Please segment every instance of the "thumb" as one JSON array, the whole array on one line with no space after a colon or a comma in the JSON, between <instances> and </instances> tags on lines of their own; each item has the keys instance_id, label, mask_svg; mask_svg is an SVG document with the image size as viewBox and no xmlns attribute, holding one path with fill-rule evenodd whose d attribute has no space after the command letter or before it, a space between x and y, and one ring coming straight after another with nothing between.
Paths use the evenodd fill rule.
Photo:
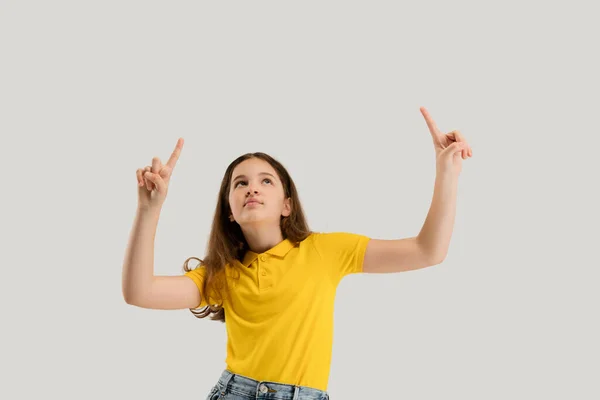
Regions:
<instances>
[{"instance_id":1,"label":"thumb","mask_svg":"<svg viewBox=\"0 0 600 400\"><path fill-rule=\"evenodd\" d=\"M166 182L168 182L172 173L172 169L168 165L164 165L158 172L158 175Z\"/></svg>"},{"instance_id":2,"label":"thumb","mask_svg":"<svg viewBox=\"0 0 600 400\"><path fill-rule=\"evenodd\" d=\"M464 142L454 142L440 153L440 157L452 159L455 154L458 153L462 152L462 150L466 148L466 146Z\"/></svg>"},{"instance_id":3,"label":"thumb","mask_svg":"<svg viewBox=\"0 0 600 400\"><path fill-rule=\"evenodd\" d=\"M144 175L144 178L146 178L152 182L160 193L164 193L166 189L166 184L159 174L150 172L151 171L146 171Z\"/></svg>"}]
</instances>

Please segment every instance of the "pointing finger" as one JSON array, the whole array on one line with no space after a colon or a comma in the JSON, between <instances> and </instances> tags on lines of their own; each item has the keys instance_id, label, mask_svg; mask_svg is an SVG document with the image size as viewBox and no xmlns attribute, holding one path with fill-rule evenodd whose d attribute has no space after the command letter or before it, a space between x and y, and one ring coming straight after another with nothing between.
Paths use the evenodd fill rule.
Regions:
<instances>
[{"instance_id":1,"label":"pointing finger","mask_svg":"<svg viewBox=\"0 0 600 400\"><path fill-rule=\"evenodd\" d=\"M166 165L170 167L172 169L174 169L175 165L178 160L184 143L184 139L183 138L179 138L176 146L173 152Z\"/></svg>"},{"instance_id":2,"label":"pointing finger","mask_svg":"<svg viewBox=\"0 0 600 400\"><path fill-rule=\"evenodd\" d=\"M425 119L427 125L429 129L435 143L437 144L439 141L440 132L435 122L425 107L421 107L420 110Z\"/></svg>"}]
</instances>

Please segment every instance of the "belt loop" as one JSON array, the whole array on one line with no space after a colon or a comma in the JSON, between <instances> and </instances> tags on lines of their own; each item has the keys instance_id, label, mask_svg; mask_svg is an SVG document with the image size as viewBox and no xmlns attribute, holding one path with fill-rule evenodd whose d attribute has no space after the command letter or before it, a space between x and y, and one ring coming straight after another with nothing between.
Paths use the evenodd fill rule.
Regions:
<instances>
[{"instance_id":1,"label":"belt loop","mask_svg":"<svg viewBox=\"0 0 600 400\"><path fill-rule=\"evenodd\" d=\"M297 400L299 396L299 390L300 390L299 386L294 386L295 388L293 398L293 400Z\"/></svg>"},{"instance_id":2,"label":"belt loop","mask_svg":"<svg viewBox=\"0 0 600 400\"><path fill-rule=\"evenodd\" d=\"M224 387L220 394L223 396L226 394L229 382L233 376L233 373L229 371L227 371L225 381L224 379L223 385Z\"/></svg>"}]
</instances>

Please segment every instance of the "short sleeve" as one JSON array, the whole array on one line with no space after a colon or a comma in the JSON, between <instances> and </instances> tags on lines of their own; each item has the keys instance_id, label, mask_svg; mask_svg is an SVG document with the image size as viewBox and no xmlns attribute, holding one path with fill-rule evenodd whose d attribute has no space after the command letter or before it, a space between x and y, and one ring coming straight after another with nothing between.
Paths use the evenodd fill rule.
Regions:
<instances>
[{"instance_id":1,"label":"short sleeve","mask_svg":"<svg viewBox=\"0 0 600 400\"><path fill-rule=\"evenodd\" d=\"M205 266L201 265L190 271L186 271L184 275L192 279L198 288L200 293L201 301L199 305L194 308L201 308L207 306L208 304L202 291L206 270Z\"/></svg>"},{"instance_id":2,"label":"short sleeve","mask_svg":"<svg viewBox=\"0 0 600 400\"><path fill-rule=\"evenodd\" d=\"M331 266L334 276L338 282L346 275L363 272L363 263L366 250L370 237L359 234L344 232L327 232L315 234L314 243L317 250L322 256L330 268Z\"/></svg>"}]
</instances>

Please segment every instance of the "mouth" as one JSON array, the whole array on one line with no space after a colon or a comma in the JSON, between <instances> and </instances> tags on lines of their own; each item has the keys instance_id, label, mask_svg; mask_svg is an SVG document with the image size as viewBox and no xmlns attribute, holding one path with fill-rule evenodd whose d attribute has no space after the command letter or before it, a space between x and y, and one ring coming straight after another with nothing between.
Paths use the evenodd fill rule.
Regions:
<instances>
[{"instance_id":1,"label":"mouth","mask_svg":"<svg viewBox=\"0 0 600 400\"><path fill-rule=\"evenodd\" d=\"M251 201L247 202L244 206L246 206L256 204L261 204L260 202L256 201Z\"/></svg>"}]
</instances>

